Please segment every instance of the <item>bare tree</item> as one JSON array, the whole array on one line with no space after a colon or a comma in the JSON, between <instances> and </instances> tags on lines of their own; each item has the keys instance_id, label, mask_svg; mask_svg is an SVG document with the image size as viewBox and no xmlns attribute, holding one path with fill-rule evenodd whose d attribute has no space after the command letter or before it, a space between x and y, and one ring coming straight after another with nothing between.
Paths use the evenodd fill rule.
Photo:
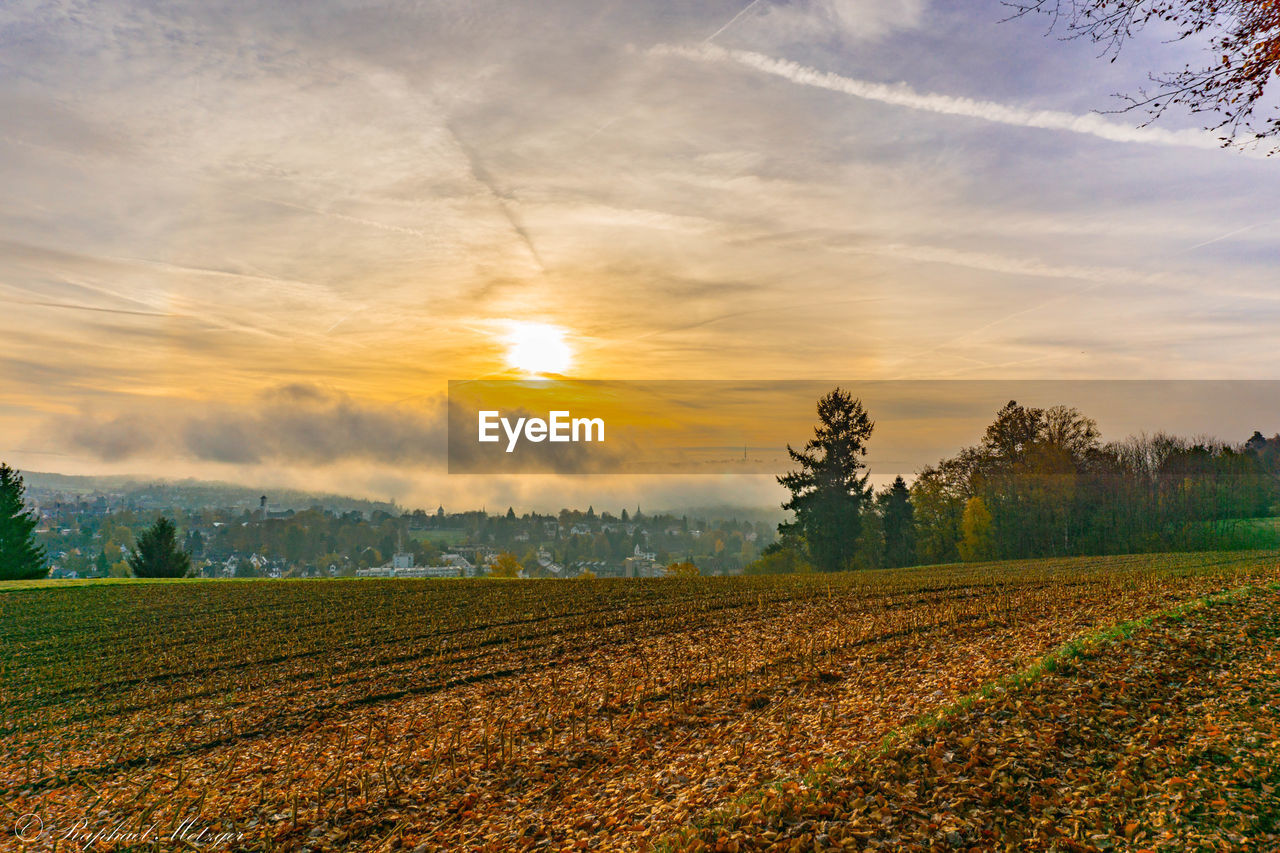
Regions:
<instances>
[{"instance_id":1,"label":"bare tree","mask_svg":"<svg viewBox=\"0 0 1280 853\"><path fill-rule=\"evenodd\" d=\"M1186 66L1183 70L1150 75L1155 90L1125 96L1125 110L1143 109L1149 113L1148 125L1176 104L1192 112L1212 114L1216 119L1207 129L1221 131L1224 146L1246 144L1280 137L1280 109L1263 101L1267 84L1280 73L1280 0L1002 0L1003 4L1015 10L1013 18L1036 12L1051 17L1051 29L1062 29L1068 38L1087 38L1103 46L1103 54L1113 61L1124 43L1150 23L1162 23L1174 28L1177 40L1206 37L1208 61L1201 67ZM1275 143L1270 152L1280 151L1280 143Z\"/></svg>"}]
</instances>

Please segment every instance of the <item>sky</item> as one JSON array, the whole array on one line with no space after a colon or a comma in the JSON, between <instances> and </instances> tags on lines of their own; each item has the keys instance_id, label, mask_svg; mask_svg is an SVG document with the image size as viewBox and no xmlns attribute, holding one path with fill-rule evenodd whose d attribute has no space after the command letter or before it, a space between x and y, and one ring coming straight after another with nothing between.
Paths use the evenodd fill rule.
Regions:
<instances>
[{"instance_id":1,"label":"sky","mask_svg":"<svg viewBox=\"0 0 1280 853\"><path fill-rule=\"evenodd\" d=\"M770 478L451 477L444 472L443 395L449 381L510 375L512 343L531 328L552 328L569 357L563 373L589 379L799 380L1277 378L1273 340L1280 314L1280 166L1259 150L1223 150L1197 117L1173 114L1144 129L1144 115L1110 113L1153 72L1197 63L1200 47L1147 32L1108 63L1095 45L1048 36L1045 19L1012 19L999 1L845 0L667 3L606 0L587 2L24 2L0 5L0 459L29 470L189 477L323 489L424 506L665 504L675 500L775 503L779 491ZM1155 406L1150 428L1180 431L1177 412Z\"/></svg>"}]
</instances>

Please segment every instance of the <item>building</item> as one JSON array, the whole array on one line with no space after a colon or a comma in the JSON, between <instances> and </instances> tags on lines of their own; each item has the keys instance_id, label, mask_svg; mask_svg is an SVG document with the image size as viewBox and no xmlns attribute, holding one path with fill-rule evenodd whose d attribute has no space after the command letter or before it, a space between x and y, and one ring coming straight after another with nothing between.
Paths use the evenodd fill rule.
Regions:
<instances>
[{"instance_id":1,"label":"building","mask_svg":"<svg viewBox=\"0 0 1280 853\"><path fill-rule=\"evenodd\" d=\"M565 571L564 566L554 561L550 553L545 550L540 548L537 554L537 563L542 570L553 577L563 577Z\"/></svg>"},{"instance_id":2,"label":"building","mask_svg":"<svg viewBox=\"0 0 1280 853\"><path fill-rule=\"evenodd\" d=\"M625 577L658 577L662 575L664 569L652 557L652 555L644 554L626 558L623 562L623 572Z\"/></svg>"},{"instance_id":3,"label":"building","mask_svg":"<svg viewBox=\"0 0 1280 853\"><path fill-rule=\"evenodd\" d=\"M453 567L459 572L459 576L464 576L475 574L475 567L469 560L457 553L446 553L441 556L443 564Z\"/></svg>"},{"instance_id":4,"label":"building","mask_svg":"<svg viewBox=\"0 0 1280 853\"><path fill-rule=\"evenodd\" d=\"M469 568L470 564L463 558L453 555L445 555L446 564L442 565L421 567L414 565L414 556L408 552L396 552L389 565L356 570L356 577L389 578L429 578L462 577L466 575L464 567ZM451 556L460 561L462 565L453 564L447 560Z\"/></svg>"}]
</instances>

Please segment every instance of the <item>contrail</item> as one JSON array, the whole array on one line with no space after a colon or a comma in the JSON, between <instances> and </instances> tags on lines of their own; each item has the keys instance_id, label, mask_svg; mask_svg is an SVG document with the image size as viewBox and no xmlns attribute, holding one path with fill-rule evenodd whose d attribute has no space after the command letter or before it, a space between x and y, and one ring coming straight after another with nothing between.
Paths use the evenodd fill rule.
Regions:
<instances>
[{"instance_id":1,"label":"contrail","mask_svg":"<svg viewBox=\"0 0 1280 853\"><path fill-rule=\"evenodd\" d=\"M788 80L799 85L810 86L882 103L941 114L969 117L1006 125L1067 131L1089 135L1112 141L1154 144L1216 150L1222 147L1218 139L1209 133L1198 130L1168 130L1156 128L1137 128L1108 121L1097 114L1078 115L1062 111L1028 109L964 97L919 92L904 84L889 85L846 77L751 51L728 49L705 43L694 46L660 45L651 50L655 54L676 56L697 61L735 64Z\"/></svg>"},{"instance_id":2,"label":"contrail","mask_svg":"<svg viewBox=\"0 0 1280 853\"><path fill-rule=\"evenodd\" d=\"M70 454L60 452L36 450L21 448L11 448L3 451L5 454L18 453L27 454L50 455L64 457L69 457ZM77 458L85 458L83 457L74 457Z\"/></svg>"},{"instance_id":3,"label":"contrail","mask_svg":"<svg viewBox=\"0 0 1280 853\"><path fill-rule=\"evenodd\" d=\"M708 44L722 34L760 2L760 0L753 0L749 3L712 34L703 40L702 44ZM586 138L583 142L589 142L624 116L620 115L609 119L600 125L590 134Z\"/></svg>"},{"instance_id":4,"label":"contrail","mask_svg":"<svg viewBox=\"0 0 1280 853\"><path fill-rule=\"evenodd\" d=\"M492 198L512 229L523 243L543 276L547 275L548 271L527 230L508 203L512 198L502 191L485 168L476 151L461 138L450 122L443 125L467 159L473 179L487 188Z\"/></svg>"},{"instance_id":5,"label":"contrail","mask_svg":"<svg viewBox=\"0 0 1280 853\"><path fill-rule=\"evenodd\" d=\"M349 215L275 198L268 198L248 193L239 193L244 197L251 198L264 203L282 206L333 218L390 232L403 234L418 237L428 237L427 233L422 230L408 228Z\"/></svg>"},{"instance_id":6,"label":"contrail","mask_svg":"<svg viewBox=\"0 0 1280 853\"><path fill-rule=\"evenodd\" d=\"M1073 299L1106 286L1109 282L1097 281L1096 282L1062 293L1054 295L1028 306L997 317L983 325L946 340L938 342L934 345L925 349L913 352L908 355L893 362L894 366L930 355L972 339L984 332L1017 317L1037 312L1049 305ZM889 378L905 378L899 376Z\"/></svg>"},{"instance_id":7,"label":"contrail","mask_svg":"<svg viewBox=\"0 0 1280 853\"><path fill-rule=\"evenodd\" d=\"M367 309L364 305L343 316L329 327L322 333L327 335L333 332L336 328L344 323L349 319L359 313Z\"/></svg>"},{"instance_id":8,"label":"contrail","mask_svg":"<svg viewBox=\"0 0 1280 853\"><path fill-rule=\"evenodd\" d=\"M587 136L584 142L589 142L610 126L618 121L621 116L616 116L600 124L592 133Z\"/></svg>"},{"instance_id":9,"label":"contrail","mask_svg":"<svg viewBox=\"0 0 1280 853\"><path fill-rule=\"evenodd\" d=\"M72 310L135 316L169 318L181 316L177 314L158 312L111 308L59 302L7 298L0 298L0 301L42 307L67 309Z\"/></svg>"},{"instance_id":10,"label":"contrail","mask_svg":"<svg viewBox=\"0 0 1280 853\"><path fill-rule=\"evenodd\" d=\"M760 0L752 0L749 4L742 9L714 33L704 40L702 44L707 44L713 41L717 37L727 30L738 20L760 2Z\"/></svg>"},{"instance_id":11,"label":"contrail","mask_svg":"<svg viewBox=\"0 0 1280 853\"><path fill-rule=\"evenodd\" d=\"M1176 254L1188 252L1229 238L1262 226L1273 224L1280 221L1275 219L1253 224L1239 228L1185 248Z\"/></svg>"}]
</instances>

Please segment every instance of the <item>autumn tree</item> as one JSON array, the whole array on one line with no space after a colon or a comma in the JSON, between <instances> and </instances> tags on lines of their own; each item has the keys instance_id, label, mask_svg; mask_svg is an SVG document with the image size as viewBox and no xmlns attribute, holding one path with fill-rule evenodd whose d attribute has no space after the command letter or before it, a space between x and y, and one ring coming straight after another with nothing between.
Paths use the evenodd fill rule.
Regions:
<instances>
[{"instance_id":1,"label":"autumn tree","mask_svg":"<svg viewBox=\"0 0 1280 853\"><path fill-rule=\"evenodd\" d=\"M968 500L965 507L962 524L962 538L958 546L961 559L967 562L986 560L992 558L993 546L991 533L992 517L982 497L976 496Z\"/></svg>"},{"instance_id":2,"label":"autumn tree","mask_svg":"<svg viewBox=\"0 0 1280 853\"><path fill-rule=\"evenodd\" d=\"M25 485L20 473L6 464L0 463L0 580L28 579L44 577L48 571L44 549L35 542L34 533L38 521L34 513L25 504Z\"/></svg>"},{"instance_id":3,"label":"autumn tree","mask_svg":"<svg viewBox=\"0 0 1280 853\"><path fill-rule=\"evenodd\" d=\"M1095 420L1084 415L1075 408L1060 405L1044 410L1040 427L1040 438L1044 444L1060 448L1067 453L1075 460L1082 460L1097 448L1100 434Z\"/></svg>"},{"instance_id":4,"label":"autumn tree","mask_svg":"<svg viewBox=\"0 0 1280 853\"><path fill-rule=\"evenodd\" d=\"M1016 460L1040 437L1045 412L1041 409L1025 407L1012 400L997 412L996 419L987 428L984 435L983 446L991 457L1003 461Z\"/></svg>"},{"instance_id":5,"label":"autumn tree","mask_svg":"<svg viewBox=\"0 0 1280 853\"><path fill-rule=\"evenodd\" d=\"M665 577L688 578L700 576L700 572L697 566L693 563L689 561L673 562L666 566L664 573Z\"/></svg>"},{"instance_id":6,"label":"autumn tree","mask_svg":"<svg viewBox=\"0 0 1280 853\"><path fill-rule=\"evenodd\" d=\"M518 578L523 568L516 556L512 552L503 551L496 556L490 564L488 576L495 578Z\"/></svg>"},{"instance_id":7,"label":"autumn tree","mask_svg":"<svg viewBox=\"0 0 1280 853\"><path fill-rule=\"evenodd\" d=\"M134 577L143 578L184 578L191 570L189 555L179 547L174 523L162 515L139 536L135 546L127 561Z\"/></svg>"},{"instance_id":8,"label":"autumn tree","mask_svg":"<svg viewBox=\"0 0 1280 853\"><path fill-rule=\"evenodd\" d=\"M1224 145L1280 136L1280 117L1274 104L1267 111L1264 98L1268 83L1280 73L1280 0L1003 0L1019 16L1034 12L1049 15L1053 27L1064 31L1067 37L1088 39L1103 46L1102 53L1114 60L1123 45L1150 23L1172 28L1175 40L1205 39L1207 62L1178 71L1151 74L1154 91L1141 90L1126 97L1126 110L1146 109L1152 122L1174 106L1215 116L1208 128L1222 132Z\"/></svg>"},{"instance_id":9,"label":"autumn tree","mask_svg":"<svg viewBox=\"0 0 1280 853\"><path fill-rule=\"evenodd\" d=\"M1098 554L1272 546L1271 533L1260 537L1249 519L1271 516L1280 490L1280 436L1273 443L1258 432L1237 446L1209 438L1190 440L1159 433L1101 445L1096 422L1070 407L1032 408L1010 401L986 430L981 443L920 472L910 490L918 559L928 562Z\"/></svg>"},{"instance_id":10,"label":"autumn tree","mask_svg":"<svg viewBox=\"0 0 1280 853\"><path fill-rule=\"evenodd\" d=\"M987 455L979 448L963 448L955 457L942 460L935 466L926 466L917 476L910 489L917 560L926 564L952 562L960 558L956 547L962 536L962 519L966 501L973 493L982 471L987 465Z\"/></svg>"},{"instance_id":11,"label":"autumn tree","mask_svg":"<svg viewBox=\"0 0 1280 853\"><path fill-rule=\"evenodd\" d=\"M813 438L800 451L787 446L788 455L800 468L776 479L792 494L782 508L794 512L794 520L778 525L783 540L799 543L814 567L828 572L850 568L858 545L861 517L869 498L863 457L874 425L858 398L838 387L818 401L818 421Z\"/></svg>"},{"instance_id":12,"label":"autumn tree","mask_svg":"<svg viewBox=\"0 0 1280 853\"><path fill-rule=\"evenodd\" d=\"M757 559L744 566L743 573L749 575L782 574L810 573L813 569L795 548L788 547L781 542L774 542L764 548Z\"/></svg>"},{"instance_id":13,"label":"autumn tree","mask_svg":"<svg viewBox=\"0 0 1280 853\"><path fill-rule=\"evenodd\" d=\"M986 429L970 491L981 496L992 519L991 537L994 550L988 557L1040 556L1061 555L1070 552L1078 493L1079 475L1098 443L1098 431L1094 421L1066 405L1045 409L1026 407L1011 401L998 411L994 422Z\"/></svg>"}]
</instances>

